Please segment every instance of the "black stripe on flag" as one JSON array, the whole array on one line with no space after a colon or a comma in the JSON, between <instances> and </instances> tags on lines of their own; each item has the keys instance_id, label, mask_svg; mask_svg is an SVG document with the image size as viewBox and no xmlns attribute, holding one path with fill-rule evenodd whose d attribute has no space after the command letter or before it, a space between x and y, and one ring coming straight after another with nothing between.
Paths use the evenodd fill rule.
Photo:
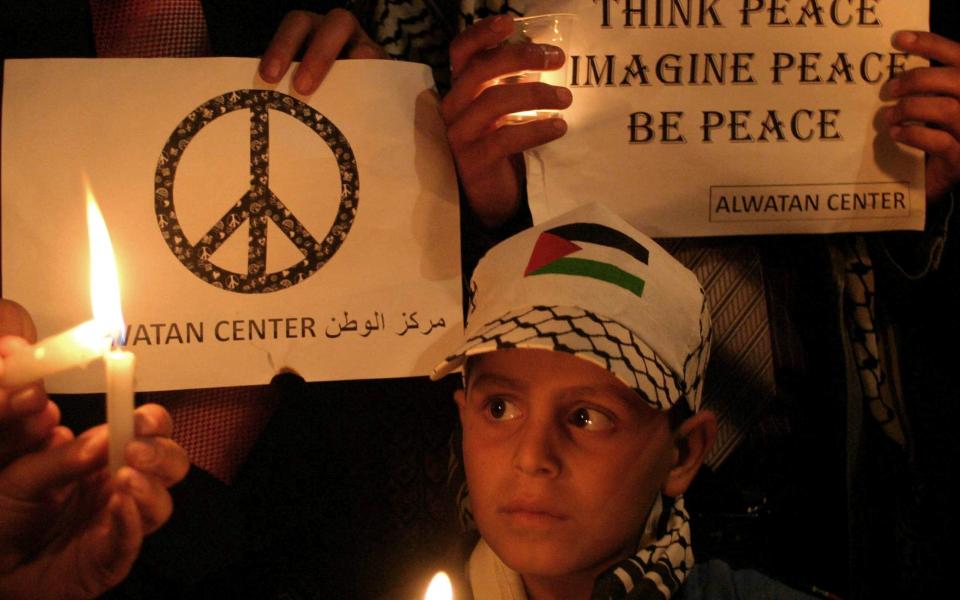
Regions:
<instances>
[{"instance_id":1,"label":"black stripe on flag","mask_svg":"<svg viewBox=\"0 0 960 600\"><path fill-rule=\"evenodd\" d=\"M572 223L552 228L546 232L565 238L572 241L586 242L618 249L630 255L644 264L648 264L649 256L649 251L641 244L627 235L615 229L596 223Z\"/></svg>"}]
</instances>

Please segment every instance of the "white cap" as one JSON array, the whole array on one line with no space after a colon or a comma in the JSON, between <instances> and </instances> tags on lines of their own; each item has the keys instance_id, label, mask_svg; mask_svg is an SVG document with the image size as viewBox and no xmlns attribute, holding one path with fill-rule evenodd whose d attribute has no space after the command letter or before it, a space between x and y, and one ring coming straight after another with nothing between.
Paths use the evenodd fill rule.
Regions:
<instances>
[{"instance_id":1,"label":"white cap","mask_svg":"<svg viewBox=\"0 0 960 600\"><path fill-rule=\"evenodd\" d=\"M434 369L433 380L462 368L468 356L509 348L532 348L568 352L609 370L655 409L668 410L684 397L694 412L700 408L703 376L709 354L710 318L702 288L695 275L653 241L600 204L589 204L517 234L492 248L480 261L471 280L470 304L464 341L459 348Z\"/></svg>"}]
</instances>

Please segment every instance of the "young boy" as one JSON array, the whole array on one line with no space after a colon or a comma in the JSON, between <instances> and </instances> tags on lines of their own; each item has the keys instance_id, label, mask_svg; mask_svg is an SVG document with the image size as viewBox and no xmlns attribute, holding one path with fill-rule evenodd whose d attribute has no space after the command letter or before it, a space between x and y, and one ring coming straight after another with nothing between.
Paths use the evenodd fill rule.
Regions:
<instances>
[{"instance_id":1,"label":"young boy","mask_svg":"<svg viewBox=\"0 0 960 600\"><path fill-rule=\"evenodd\" d=\"M701 286L694 275L643 234L599 205L589 205L512 237L490 250L474 272L464 344L435 369L434 379L460 369L466 386L456 394L463 433L463 459L471 512L481 537L467 561L464 585L477 600L506 599L670 598L694 567L689 524L682 497L715 439L715 415L699 407L710 342L710 319Z\"/></svg>"}]
</instances>

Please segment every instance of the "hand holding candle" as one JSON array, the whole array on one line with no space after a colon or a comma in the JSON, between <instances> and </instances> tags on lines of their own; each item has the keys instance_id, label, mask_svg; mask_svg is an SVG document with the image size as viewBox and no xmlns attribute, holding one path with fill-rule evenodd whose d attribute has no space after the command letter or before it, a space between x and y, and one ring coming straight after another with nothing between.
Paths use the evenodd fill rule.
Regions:
<instances>
[{"instance_id":1,"label":"hand holding candle","mask_svg":"<svg viewBox=\"0 0 960 600\"><path fill-rule=\"evenodd\" d=\"M483 225L492 228L498 227L515 215L520 205L524 176L523 152L563 136L568 128L562 118L537 119L517 125L501 126L506 115L523 111L550 110L559 111L570 106L573 97L569 89L542 82L513 85L495 85L498 80L520 73L534 71L556 71L564 65L564 55L560 49L548 44L515 44L505 43L518 28L509 15L498 15L480 21L461 32L450 45L452 88L441 102L441 114L447 126L447 137L469 205Z\"/></svg>"},{"instance_id":2,"label":"hand holding candle","mask_svg":"<svg viewBox=\"0 0 960 600\"><path fill-rule=\"evenodd\" d=\"M109 433L106 425L97 426L74 438L72 432L59 424L59 410L47 397L40 382L16 389L0 389L0 505L0 555L0 598L17 597L74 598L98 596L124 578L141 545L143 536L157 530L170 516L173 504L167 488L183 478L189 465L185 452L170 437L173 423L163 407L148 404L137 409L134 420L136 439L125 448L128 464L113 477L104 476L108 458ZM20 351L37 337L30 314L18 304L0 298L0 371L4 369L6 357Z\"/></svg>"},{"instance_id":3,"label":"hand holding candle","mask_svg":"<svg viewBox=\"0 0 960 600\"><path fill-rule=\"evenodd\" d=\"M549 45L560 49L565 56L569 54L570 40L576 21L576 14L555 13L518 18L514 18L514 33L506 40L505 44L534 44ZM498 84L517 84L542 82L557 86L564 86L569 79L569 61L564 59L563 66L558 70L545 70L533 69L502 77L498 80ZM535 110L521 111L508 114L502 121L507 124L521 124L533 120L561 117L561 111L555 107Z\"/></svg>"},{"instance_id":4,"label":"hand holding candle","mask_svg":"<svg viewBox=\"0 0 960 600\"><path fill-rule=\"evenodd\" d=\"M136 440L126 448L129 461L114 477L107 476L108 433L106 425L99 425L74 438L69 429L57 426L56 416L48 425L46 443L0 460L0 533L0 598L94 598L123 580L142 546L144 536L158 530L172 515L172 499L167 488L182 479L190 465L184 450L169 438L173 423L164 408L150 403L136 410Z\"/></svg>"}]
</instances>

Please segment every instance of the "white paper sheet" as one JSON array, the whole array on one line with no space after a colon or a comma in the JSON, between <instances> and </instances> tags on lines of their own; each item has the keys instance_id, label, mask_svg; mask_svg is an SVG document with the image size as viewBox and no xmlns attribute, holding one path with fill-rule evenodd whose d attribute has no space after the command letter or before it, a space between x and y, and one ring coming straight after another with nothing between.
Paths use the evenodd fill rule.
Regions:
<instances>
[{"instance_id":1,"label":"white paper sheet","mask_svg":"<svg viewBox=\"0 0 960 600\"><path fill-rule=\"evenodd\" d=\"M90 318L83 181L86 176L102 209L118 256L129 349L138 355L138 390L264 384L281 369L292 369L308 380L396 377L427 374L461 330L458 188L428 67L393 61L342 61L334 66L320 90L309 99L294 95L287 80L271 87L256 78L255 59L104 59L11 60L5 66L2 142L3 295L29 307L42 338ZM102 366L50 377L46 384L53 393L103 390Z\"/></svg>"},{"instance_id":2,"label":"white paper sheet","mask_svg":"<svg viewBox=\"0 0 960 600\"><path fill-rule=\"evenodd\" d=\"M527 14L570 12L579 15L569 59L568 82L575 96L572 108L563 113L570 126L566 137L527 153L528 193L537 222L592 200L602 200L653 236L678 236L922 229L925 212L923 153L896 144L876 129L881 86L896 70L923 63L893 50L889 38L900 29L927 30L929 5L922 0L643 0L551 1L531 0L522 4Z\"/></svg>"}]
</instances>

